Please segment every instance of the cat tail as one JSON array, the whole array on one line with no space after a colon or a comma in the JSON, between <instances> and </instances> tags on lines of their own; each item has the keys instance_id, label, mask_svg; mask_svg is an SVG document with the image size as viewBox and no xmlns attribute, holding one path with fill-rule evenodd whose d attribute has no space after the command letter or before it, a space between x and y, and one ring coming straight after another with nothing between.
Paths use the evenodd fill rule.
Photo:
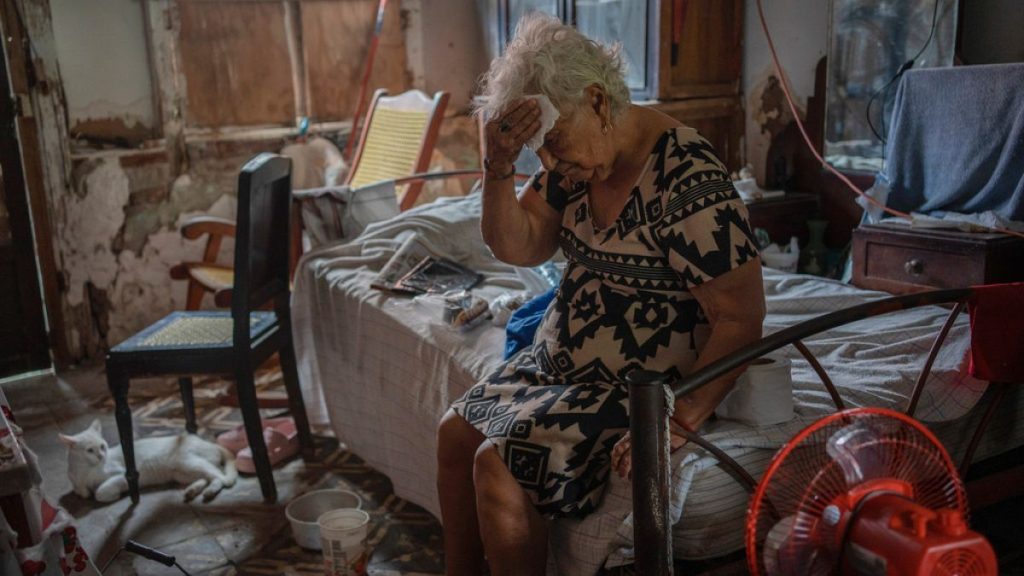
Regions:
<instances>
[{"instance_id":1,"label":"cat tail","mask_svg":"<svg viewBox=\"0 0 1024 576\"><path fill-rule=\"evenodd\" d=\"M229 450L218 444L218 447L222 454L224 466L222 483L224 487L230 487L234 485L238 477L238 474L235 462L235 455Z\"/></svg>"}]
</instances>

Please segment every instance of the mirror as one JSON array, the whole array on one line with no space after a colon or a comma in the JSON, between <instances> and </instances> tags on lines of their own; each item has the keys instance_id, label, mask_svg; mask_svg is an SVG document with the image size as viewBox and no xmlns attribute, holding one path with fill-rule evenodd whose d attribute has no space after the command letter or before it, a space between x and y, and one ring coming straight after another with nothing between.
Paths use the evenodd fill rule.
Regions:
<instances>
[{"instance_id":1,"label":"mirror","mask_svg":"<svg viewBox=\"0 0 1024 576\"><path fill-rule=\"evenodd\" d=\"M898 89L901 67L912 60L914 68L951 66L954 58L958 4L956 0L831 0L827 62L826 111L824 154L827 161L838 168L876 172L882 168L893 102Z\"/></svg>"}]
</instances>

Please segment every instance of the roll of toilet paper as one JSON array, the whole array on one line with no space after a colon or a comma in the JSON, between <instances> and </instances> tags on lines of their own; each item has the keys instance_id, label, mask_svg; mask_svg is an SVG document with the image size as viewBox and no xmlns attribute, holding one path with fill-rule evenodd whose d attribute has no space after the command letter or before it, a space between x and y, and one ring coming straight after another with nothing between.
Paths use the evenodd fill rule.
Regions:
<instances>
[{"instance_id":1,"label":"roll of toilet paper","mask_svg":"<svg viewBox=\"0 0 1024 576\"><path fill-rule=\"evenodd\" d=\"M733 389L717 407L715 413L721 418L739 421L754 426L771 425L785 422L793 418L793 401L791 371L791 362L785 358L762 358L754 361L738 379Z\"/></svg>"}]
</instances>

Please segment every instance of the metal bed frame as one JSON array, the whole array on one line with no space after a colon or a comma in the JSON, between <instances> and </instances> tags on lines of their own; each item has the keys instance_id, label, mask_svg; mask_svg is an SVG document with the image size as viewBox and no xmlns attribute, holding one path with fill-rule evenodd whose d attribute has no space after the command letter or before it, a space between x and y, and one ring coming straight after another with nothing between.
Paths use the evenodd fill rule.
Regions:
<instances>
[{"instance_id":1,"label":"metal bed frame","mask_svg":"<svg viewBox=\"0 0 1024 576\"><path fill-rule=\"evenodd\" d=\"M669 416L673 402L752 360L788 345L793 345L810 364L830 394L837 410L845 409L842 399L822 365L801 341L806 337L873 316L929 305L952 305L952 309L933 343L915 385L905 413L913 415L936 356L954 323L973 294L972 288L926 292L883 299L836 311L781 330L718 360L678 381L672 382L662 373L638 370L629 376L630 432L632 439L635 567L638 574L663 576L673 574L671 527L669 516L670 447L669 442ZM682 431L686 439L711 453L751 494L758 483L740 464L698 434ZM994 394L971 438L960 466L961 478L965 477L981 436L1006 392L1007 384L993 382Z\"/></svg>"}]
</instances>

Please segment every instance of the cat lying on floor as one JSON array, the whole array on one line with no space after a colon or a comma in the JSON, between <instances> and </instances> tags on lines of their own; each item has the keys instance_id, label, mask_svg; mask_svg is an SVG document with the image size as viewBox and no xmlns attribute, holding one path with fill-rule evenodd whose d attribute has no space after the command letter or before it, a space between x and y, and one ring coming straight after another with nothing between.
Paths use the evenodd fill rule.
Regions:
<instances>
[{"instance_id":1,"label":"cat lying on floor","mask_svg":"<svg viewBox=\"0 0 1024 576\"><path fill-rule=\"evenodd\" d=\"M205 502L211 500L224 488L233 486L238 478L233 454L225 448L192 434L183 433L177 436L147 438L135 441L134 449L140 487L176 482L187 486L184 496L185 501L190 501L201 493ZM128 490L122 451L117 447L110 448L102 437L100 420L94 420L86 430L71 436L59 434L60 441L68 447L68 475L76 494L84 498L92 496L99 502L113 502Z\"/></svg>"}]
</instances>

